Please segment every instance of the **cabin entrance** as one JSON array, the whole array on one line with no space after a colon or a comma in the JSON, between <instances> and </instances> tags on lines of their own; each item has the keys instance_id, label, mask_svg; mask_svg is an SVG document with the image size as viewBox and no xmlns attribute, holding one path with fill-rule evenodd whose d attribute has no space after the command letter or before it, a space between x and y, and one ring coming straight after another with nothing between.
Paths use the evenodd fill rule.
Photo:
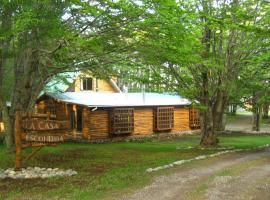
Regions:
<instances>
[{"instance_id":1,"label":"cabin entrance","mask_svg":"<svg viewBox=\"0 0 270 200\"><path fill-rule=\"evenodd\" d=\"M82 123L83 119L82 118L83 113L83 109L77 106L78 107L74 107L74 106L70 108L70 126L71 130L73 130L75 132L82 132L82 126L83 128Z\"/></svg>"},{"instance_id":2,"label":"cabin entrance","mask_svg":"<svg viewBox=\"0 0 270 200\"><path fill-rule=\"evenodd\" d=\"M71 107L70 112L70 126L71 130L74 130L76 126L75 116L75 112Z\"/></svg>"},{"instance_id":3,"label":"cabin entrance","mask_svg":"<svg viewBox=\"0 0 270 200\"><path fill-rule=\"evenodd\" d=\"M78 132L82 132L82 117L83 111L82 113L82 108L78 108L77 106L77 121L76 119L77 123L77 130Z\"/></svg>"}]
</instances>

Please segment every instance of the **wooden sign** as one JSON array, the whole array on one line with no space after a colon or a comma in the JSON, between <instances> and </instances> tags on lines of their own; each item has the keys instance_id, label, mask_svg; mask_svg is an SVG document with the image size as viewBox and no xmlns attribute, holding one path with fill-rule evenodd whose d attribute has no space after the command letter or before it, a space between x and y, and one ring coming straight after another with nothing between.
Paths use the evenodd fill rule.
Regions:
<instances>
[{"instance_id":1,"label":"wooden sign","mask_svg":"<svg viewBox=\"0 0 270 200\"><path fill-rule=\"evenodd\" d=\"M49 113L44 115L45 114L39 114L29 115L22 117L21 113L17 111L16 116L15 124L16 142L16 163L15 168L19 170L22 166L23 161L22 160L22 149L29 147L38 147L31 154L26 157L25 161L31 159L42 147L47 146L55 146L55 143L59 143L64 142L65 138L66 126L67 121L57 121L55 116L51 117L55 120L52 120Z\"/></svg>"},{"instance_id":2,"label":"wooden sign","mask_svg":"<svg viewBox=\"0 0 270 200\"><path fill-rule=\"evenodd\" d=\"M24 140L27 142L34 142L51 143L55 143L64 142L65 136L61 134L57 135L48 134L50 135L42 134L26 134Z\"/></svg>"},{"instance_id":3,"label":"wooden sign","mask_svg":"<svg viewBox=\"0 0 270 200\"><path fill-rule=\"evenodd\" d=\"M61 129L62 124L58 121L49 120L39 119L24 119L22 123L22 128L26 130L31 130L36 131L41 130L39 131L48 130L56 130Z\"/></svg>"}]
</instances>

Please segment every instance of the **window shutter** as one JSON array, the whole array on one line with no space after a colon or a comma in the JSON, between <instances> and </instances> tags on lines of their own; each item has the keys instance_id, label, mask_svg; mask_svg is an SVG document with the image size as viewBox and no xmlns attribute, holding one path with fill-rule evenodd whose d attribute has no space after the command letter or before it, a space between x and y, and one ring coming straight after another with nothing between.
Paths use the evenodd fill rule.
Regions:
<instances>
[{"instance_id":1,"label":"window shutter","mask_svg":"<svg viewBox=\"0 0 270 200\"><path fill-rule=\"evenodd\" d=\"M199 128L200 126L200 120L199 111L198 109L190 108L189 111L189 122L190 128Z\"/></svg>"},{"instance_id":2,"label":"window shutter","mask_svg":"<svg viewBox=\"0 0 270 200\"><path fill-rule=\"evenodd\" d=\"M174 107L158 107L155 111L155 130L159 131L166 130L171 130L174 126Z\"/></svg>"},{"instance_id":3,"label":"window shutter","mask_svg":"<svg viewBox=\"0 0 270 200\"><path fill-rule=\"evenodd\" d=\"M111 134L117 135L124 134L129 134L134 132L134 108L113 108L110 115L110 130Z\"/></svg>"}]
</instances>

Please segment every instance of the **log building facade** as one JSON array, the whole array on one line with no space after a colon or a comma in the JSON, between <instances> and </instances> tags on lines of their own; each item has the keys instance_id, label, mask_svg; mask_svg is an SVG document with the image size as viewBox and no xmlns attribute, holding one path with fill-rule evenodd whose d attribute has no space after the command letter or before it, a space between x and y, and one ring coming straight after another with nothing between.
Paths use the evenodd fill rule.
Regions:
<instances>
[{"instance_id":1,"label":"log building facade","mask_svg":"<svg viewBox=\"0 0 270 200\"><path fill-rule=\"evenodd\" d=\"M70 136L76 138L80 137L89 140L97 140L115 137L121 137L133 135L149 135L162 132L176 133L200 128L199 111L193 108L188 100L177 95L150 93L122 93L116 83L117 79L98 79L87 73L81 73L74 81L72 85L67 89L65 93L46 93L39 98L36 103L36 113L49 113L55 115L58 121L67 121L67 129ZM4 131L4 125L0 116L0 133Z\"/></svg>"},{"instance_id":2,"label":"log building facade","mask_svg":"<svg viewBox=\"0 0 270 200\"><path fill-rule=\"evenodd\" d=\"M68 127L71 136L77 137L79 135L88 140L97 140L121 136L138 135L146 135L164 132L178 133L179 132L200 128L199 118L199 114L197 110L192 108L189 101L177 95L173 95L152 93L111 93L77 92L67 92L65 93L47 93L40 97L37 102L36 107L38 113L44 113L49 112L56 115L58 120L68 121Z\"/></svg>"}]
</instances>

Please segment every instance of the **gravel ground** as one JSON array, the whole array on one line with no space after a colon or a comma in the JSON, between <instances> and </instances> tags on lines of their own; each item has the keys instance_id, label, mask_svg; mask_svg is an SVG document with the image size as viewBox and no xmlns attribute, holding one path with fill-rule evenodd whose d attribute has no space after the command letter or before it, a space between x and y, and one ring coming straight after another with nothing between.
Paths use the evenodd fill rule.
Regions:
<instances>
[{"instance_id":1,"label":"gravel ground","mask_svg":"<svg viewBox=\"0 0 270 200\"><path fill-rule=\"evenodd\" d=\"M233 119L228 119L227 122L226 126L226 130L237 131L251 131L252 129L252 115L237 115L237 118ZM260 129L262 132L267 131L267 132L270 131L270 123L261 123L261 127ZM269 120L270 122L270 119Z\"/></svg>"},{"instance_id":2,"label":"gravel ground","mask_svg":"<svg viewBox=\"0 0 270 200\"><path fill-rule=\"evenodd\" d=\"M139 200L143 199L150 200L179 200L183 199L206 200L263 200L270 200L270 147L262 150L253 152L231 153L232 154L209 159L206 161L195 161L197 164L189 168L177 167L177 172L171 175L158 177L149 185L132 193L121 198L124 200ZM235 171L233 175L229 174L221 174L227 169Z\"/></svg>"}]
</instances>

